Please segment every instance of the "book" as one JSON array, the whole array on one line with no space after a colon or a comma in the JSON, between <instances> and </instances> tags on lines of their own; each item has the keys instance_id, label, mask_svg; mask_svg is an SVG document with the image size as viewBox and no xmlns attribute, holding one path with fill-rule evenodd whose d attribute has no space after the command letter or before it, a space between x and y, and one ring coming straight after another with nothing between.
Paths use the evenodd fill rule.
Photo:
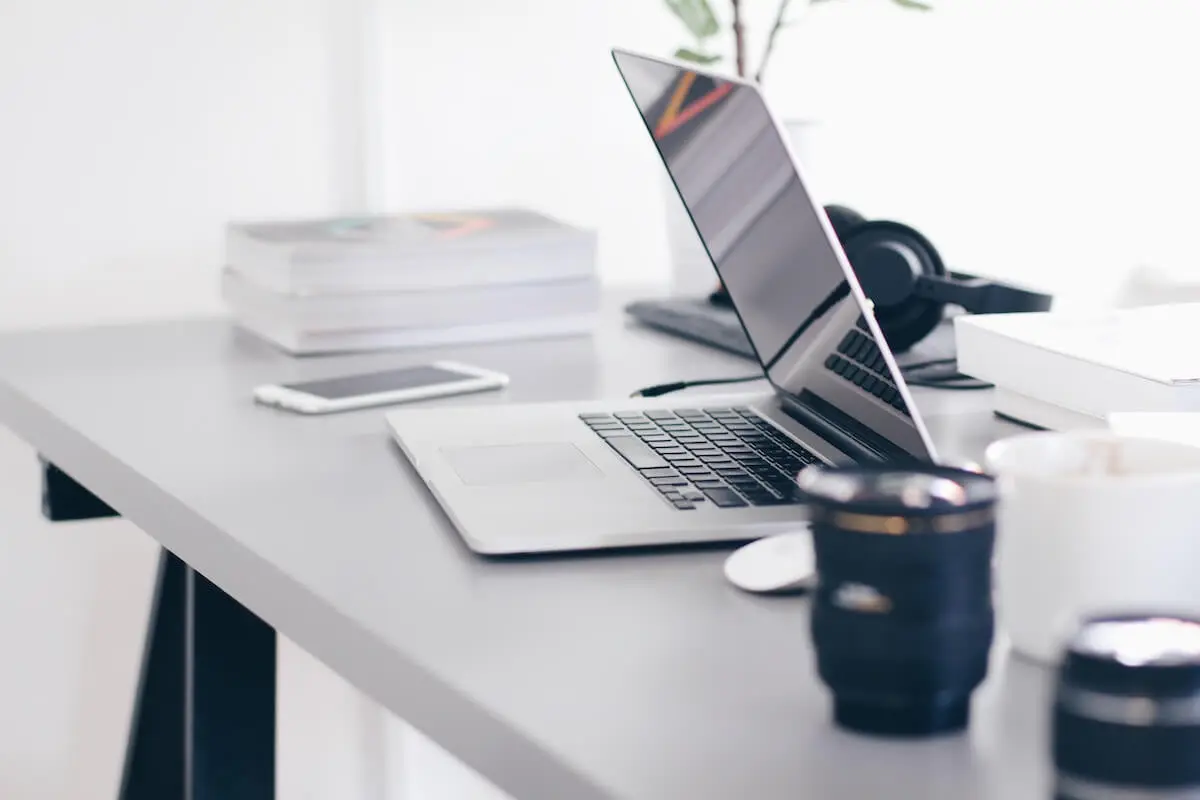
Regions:
<instances>
[{"instance_id":1,"label":"book","mask_svg":"<svg viewBox=\"0 0 1200 800\"><path fill-rule=\"evenodd\" d=\"M437 328L394 328L306 331L279 325L268 320L238 319L236 325L294 356L357 352L410 347L431 347L524 339L553 338L584 335L592 331L597 317L593 314L577 314L556 317Z\"/></svg>"},{"instance_id":2,"label":"book","mask_svg":"<svg viewBox=\"0 0 1200 800\"><path fill-rule=\"evenodd\" d=\"M1200 413L1182 412L1125 412L1110 415L1108 421L1110 429L1114 432L1122 435L1165 440L1200 447Z\"/></svg>"},{"instance_id":3,"label":"book","mask_svg":"<svg viewBox=\"0 0 1200 800\"><path fill-rule=\"evenodd\" d=\"M1041 427L1063 427L1069 418L1080 426L1100 425L1112 413L1134 411L1200 411L1200 304L1187 303L1100 312L1041 312L1024 314L964 315L954 319L959 371L997 385L1000 412L1019 419L1020 408L1034 408L1030 401L1059 411L1033 410L1043 421L1028 420ZM1000 410L999 401L1005 403L1010 412ZM1058 411L1071 412L1065 419Z\"/></svg>"},{"instance_id":4,"label":"book","mask_svg":"<svg viewBox=\"0 0 1200 800\"><path fill-rule=\"evenodd\" d=\"M1075 411L1050 403L1033 399L1021 394L1002 388L995 388L993 395L994 412L999 416L1033 428L1058 431L1100 429L1105 426L1105 418Z\"/></svg>"},{"instance_id":5,"label":"book","mask_svg":"<svg viewBox=\"0 0 1200 800\"><path fill-rule=\"evenodd\" d=\"M233 270L227 269L222 273L221 292L227 306L238 319L254 320L278 330L291 329L310 333L331 330L450 328L588 314L597 311L600 301L600 289L597 279L591 276L513 285L484 285L450 289L437 287L420 291L386 291L314 295L281 293L259 285Z\"/></svg>"},{"instance_id":6,"label":"book","mask_svg":"<svg viewBox=\"0 0 1200 800\"><path fill-rule=\"evenodd\" d=\"M229 224L226 231L226 265L265 287L291 294L319 294L328 292L424 289L529 282L595 275L596 234L523 208L408 214Z\"/></svg>"}]
</instances>

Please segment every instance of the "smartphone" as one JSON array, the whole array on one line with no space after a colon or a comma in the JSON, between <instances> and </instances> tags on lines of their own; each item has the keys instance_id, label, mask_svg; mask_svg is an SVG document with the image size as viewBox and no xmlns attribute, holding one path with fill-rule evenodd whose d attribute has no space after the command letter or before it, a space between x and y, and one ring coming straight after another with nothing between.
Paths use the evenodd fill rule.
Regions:
<instances>
[{"instance_id":1,"label":"smartphone","mask_svg":"<svg viewBox=\"0 0 1200 800\"><path fill-rule=\"evenodd\" d=\"M508 382L508 377L500 373L449 361L437 361L429 364L364 374L352 375L292 384L260 386L253 391L256 402L304 414L323 414L503 388Z\"/></svg>"}]
</instances>

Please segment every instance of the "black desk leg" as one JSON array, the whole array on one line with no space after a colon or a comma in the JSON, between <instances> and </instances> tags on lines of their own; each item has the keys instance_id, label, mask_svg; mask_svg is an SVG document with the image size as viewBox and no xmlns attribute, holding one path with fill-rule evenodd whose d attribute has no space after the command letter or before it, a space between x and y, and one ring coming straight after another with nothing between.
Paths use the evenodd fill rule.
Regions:
<instances>
[{"instance_id":1,"label":"black desk leg","mask_svg":"<svg viewBox=\"0 0 1200 800\"><path fill-rule=\"evenodd\" d=\"M184 797L184 732L186 581L187 566L164 549L160 557L126 753L119 800L175 799Z\"/></svg>"},{"instance_id":2,"label":"black desk leg","mask_svg":"<svg viewBox=\"0 0 1200 800\"><path fill-rule=\"evenodd\" d=\"M187 800L275 800L276 640L274 630L197 572L187 569L188 645L186 678L185 751L189 756L186 772Z\"/></svg>"},{"instance_id":3,"label":"black desk leg","mask_svg":"<svg viewBox=\"0 0 1200 800\"><path fill-rule=\"evenodd\" d=\"M119 798L128 800L274 800L275 767L276 638L273 629L169 552L162 552Z\"/></svg>"}]
</instances>

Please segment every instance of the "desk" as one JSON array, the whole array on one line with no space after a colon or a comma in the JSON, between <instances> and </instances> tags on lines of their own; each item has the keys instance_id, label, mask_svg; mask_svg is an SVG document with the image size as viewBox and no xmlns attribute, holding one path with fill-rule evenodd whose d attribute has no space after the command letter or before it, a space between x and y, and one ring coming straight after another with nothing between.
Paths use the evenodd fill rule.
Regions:
<instances>
[{"instance_id":1,"label":"desk","mask_svg":"<svg viewBox=\"0 0 1200 800\"><path fill-rule=\"evenodd\" d=\"M511 374L509 391L447 401L477 404L618 396L662 380L743 374L746 362L658 334L624 327L613 301L595 339L576 339L292 361L216 319L0 336L0 421L193 568L191 627L181 631L178 593L164 595L158 614L160 661L178 666L183 638L193 656L224 644L223 659L190 666L187 729L195 747L213 746L185 765L196 799L265 800L271 789L246 777L269 772L273 695L273 630L284 634L519 800L673 800L901 798L1007 800L1048 796L1048 673L997 651L993 672L978 694L969 735L925 742L892 742L847 735L830 727L828 694L816 679L806 622L807 600L748 597L722 583L722 550L676 550L634 555L491 562L470 555L386 433L380 410L310 419L256 406L249 399L252 386L451 357ZM988 440L1012 430L990 417L987 394L916 391L947 457L977 457ZM179 670L154 670L150 651L141 691L139 730L160 732L133 744L166 752L173 771L182 745L174 703L184 692ZM238 736L214 741L211 731L232 725Z\"/></svg>"}]
</instances>

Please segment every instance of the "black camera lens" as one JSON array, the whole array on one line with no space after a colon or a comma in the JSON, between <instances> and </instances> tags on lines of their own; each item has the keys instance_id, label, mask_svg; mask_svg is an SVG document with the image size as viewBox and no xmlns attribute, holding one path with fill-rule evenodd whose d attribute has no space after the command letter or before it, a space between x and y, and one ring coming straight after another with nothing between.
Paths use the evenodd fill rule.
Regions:
<instances>
[{"instance_id":1,"label":"black camera lens","mask_svg":"<svg viewBox=\"0 0 1200 800\"><path fill-rule=\"evenodd\" d=\"M1056 773L1055 797L1064 800L1100 800L1104 798L1200 798L1200 620L1158 616L1094 619L1082 625L1070 642L1060 668L1053 715L1053 748Z\"/></svg>"},{"instance_id":2,"label":"black camera lens","mask_svg":"<svg viewBox=\"0 0 1200 800\"><path fill-rule=\"evenodd\" d=\"M994 537L995 486L990 477L969 471L935 467L908 471L891 468L858 467L839 469L809 468L797 480L810 508L818 581L812 608L811 627L819 674L834 694L834 722L851 730L886 735L923 736L960 730L968 723L970 694L985 677L994 627L991 585L991 565Z\"/></svg>"}]
</instances>

